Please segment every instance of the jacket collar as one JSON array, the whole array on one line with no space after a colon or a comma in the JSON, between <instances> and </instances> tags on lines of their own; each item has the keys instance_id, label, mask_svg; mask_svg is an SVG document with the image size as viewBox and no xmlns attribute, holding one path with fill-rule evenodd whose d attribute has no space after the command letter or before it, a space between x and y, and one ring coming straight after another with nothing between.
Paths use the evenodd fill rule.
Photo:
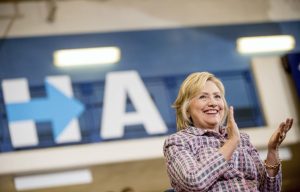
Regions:
<instances>
[{"instance_id":1,"label":"jacket collar","mask_svg":"<svg viewBox=\"0 0 300 192\"><path fill-rule=\"evenodd\" d=\"M226 127L224 126L220 126L219 128L219 132L217 133L209 129L200 128L196 128L196 127L195 127L192 126L188 127L182 130L184 132L185 132L195 135L199 136L212 134L213 135L218 134L216 135L220 135L224 137L227 136Z\"/></svg>"}]
</instances>

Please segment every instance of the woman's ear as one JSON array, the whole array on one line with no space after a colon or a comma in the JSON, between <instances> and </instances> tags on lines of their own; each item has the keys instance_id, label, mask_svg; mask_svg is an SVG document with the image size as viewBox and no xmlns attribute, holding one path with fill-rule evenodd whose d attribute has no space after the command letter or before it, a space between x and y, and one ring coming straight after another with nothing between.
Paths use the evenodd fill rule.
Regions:
<instances>
[{"instance_id":1,"label":"woman's ear","mask_svg":"<svg viewBox=\"0 0 300 192\"><path fill-rule=\"evenodd\" d=\"M189 118L190 123L189 123L192 127L194 125L193 122L191 115Z\"/></svg>"},{"instance_id":2,"label":"woman's ear","mask_svg":"<svg viewBox=\"0 0 300 192\"><path fill-rule=\"evenodd\" d=\"M193 125L193 121L191 116L188 110L186 113L187 115L188 120L189 118L190 124L191 125Z\"/></svg>"},{"instance_id":3,"label":"woman's ear","mask_svg":"<svg viewBox=\"0 0 300 192\"><path fill-rule=\"evenodd\" d=\"M191 116L189 110L187 110L186 114L188 119L192 120L191 119Z\"/></svg>"}]
</instances>

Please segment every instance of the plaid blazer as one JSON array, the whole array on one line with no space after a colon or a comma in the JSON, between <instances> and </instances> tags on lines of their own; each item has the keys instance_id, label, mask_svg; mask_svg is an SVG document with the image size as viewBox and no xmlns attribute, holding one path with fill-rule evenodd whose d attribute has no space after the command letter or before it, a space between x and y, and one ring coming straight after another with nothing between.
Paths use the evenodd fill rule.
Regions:
<instances>
[{"instance_id":1,"label":"plaid blazer","mask_svg":"<svg viewBox=\"0 0 300 192\"><path fill-rule=\"evenodd\" d=\"M166 164L167 172L172 186L176 192L200 192L204 191L219 192L229 192L233 191L252 192L264 191L269 192L276 192L281 190L282 172L280 167L278 174L274 177L269 177L256 149L250 142L249 136L245 133L241 133L241 141L234 153L230 161L227 162L223 156L218 150L225 142L227 138L225 127L220 127L219 133L194 127L189 127L169 136L165 141L163 150Z\"/></svg>"}]
</instances>

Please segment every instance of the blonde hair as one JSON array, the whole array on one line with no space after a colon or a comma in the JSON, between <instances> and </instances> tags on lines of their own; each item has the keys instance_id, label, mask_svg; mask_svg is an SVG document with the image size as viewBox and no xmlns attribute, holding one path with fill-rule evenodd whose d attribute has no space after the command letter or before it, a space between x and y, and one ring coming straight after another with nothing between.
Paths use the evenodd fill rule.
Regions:
<instances>
[{"instance_id":1,"label":"blonde hair","mask_svg":"<svg viewBox=\"0 0 300 192\"><path fill-rule=\"evenodd\" d=\"M197 72L190 74L182 83L176 99L172 106L176 111L176 118L177 130L185 129L193 124L187 112L190 104L191 99L193 99L202 90L205 85L206 81L211 81L215 83L215 84L219 89L221 93L222 101L223 99L225 107L224 110L224 114L225 114L222 120L222 123L224 123L227 116L228 106L225 97L225 91L224 86L220 79L219 79L212 74L208 72Z\"/></svg>"}]
</instances>

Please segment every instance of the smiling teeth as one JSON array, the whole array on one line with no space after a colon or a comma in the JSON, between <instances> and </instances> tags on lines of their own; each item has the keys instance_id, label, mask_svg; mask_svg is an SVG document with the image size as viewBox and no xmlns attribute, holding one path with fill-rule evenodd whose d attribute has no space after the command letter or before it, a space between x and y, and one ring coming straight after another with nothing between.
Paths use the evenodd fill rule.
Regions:
<instances>
[{"instance_id":1,"label":"smiling teeth","mask_svg":"<svg viewBox=\"0 0 300 192\"><path fill-rule=\"evenodd\" d=\"M214 114L218 112L217 110L209 110L204 113L209 113L209 114L213 113Z\"/></svg>"}]
</instances>

